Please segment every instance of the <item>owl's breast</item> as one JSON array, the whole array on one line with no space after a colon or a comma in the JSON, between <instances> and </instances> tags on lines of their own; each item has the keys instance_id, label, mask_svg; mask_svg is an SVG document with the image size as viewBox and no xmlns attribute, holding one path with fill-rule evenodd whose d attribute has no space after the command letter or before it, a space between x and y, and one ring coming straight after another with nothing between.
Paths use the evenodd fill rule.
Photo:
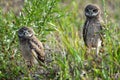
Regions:
<instances>
[{"instance_id":1,"label":"owl's breast","mask_svg":"<svg viewBox=\"0 0 120 80\"><path fill-rule=\"evenodd\" d=\"M101 37L100 38L100 33L98 32L102 29L100 29L100 25L93 23L92 23L87 26L86 37L86 42L87 46L92 47L96 47L98 43L98 39L99 41Z\"/></svg>"},{"instance_id":2,"label":"owl's breast","mask_svg":"<svg viewBox=\"0 0 120 80\"><path fill-rule=\"evenodd\" d=\"M26 43L20 43L20 49L23 56L26 60L30 60L33 56L32 57L31 49L28 43L29 42L24 42Z\"/></svg>"},{"instance_id":3,"label":"owl's breast","mask_svg":"<svg viewBox=\"0 0 120 80\"><path fill-rule=\"evenodd\" d=\"M90 36L94 36L99 34L100 29L98 25L94 23L90 24L87 26L87 35Z\"/></svg>"}]
</instances>

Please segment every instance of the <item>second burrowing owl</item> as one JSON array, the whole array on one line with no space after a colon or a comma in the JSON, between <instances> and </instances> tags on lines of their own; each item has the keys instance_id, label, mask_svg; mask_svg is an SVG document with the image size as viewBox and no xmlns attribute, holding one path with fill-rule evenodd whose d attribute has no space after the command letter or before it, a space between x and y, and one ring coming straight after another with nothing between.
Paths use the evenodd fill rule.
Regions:
<instances>
[{"instance_id":1,"label":"second burrowing owl","mask_svg":"<svg viewBox=\"0 0 120 80\"><path fill-rule=\"evenodd\" d=\"M19 29L18 34L20 46L20 48L22 55L24 58L28 66L34 66L32 65L38 63L38 60L42 61L43 63L45 59L45 54L44 49L42 44L36 37L32 28L27 27L23 27Z\"/></svg>"},{"instance_id":2,"label":"second burrowing owl","mask_svg":"<svg viewBox=\"0 0 120 80\"><path fill-rule=\"evenodd\" d=\"M103 28L102 24L103 22L101 18L101 11L99 7L97 5L93 4L90 4L86 6L84 12L85 12L86 20L84 24L83 31L83 37L85 44L87 47L88 48L90 49L95 48L96 49L96 53L98 56L100 45L101 47L102 41L102 32Z\"/></svg>"}]
</instances>

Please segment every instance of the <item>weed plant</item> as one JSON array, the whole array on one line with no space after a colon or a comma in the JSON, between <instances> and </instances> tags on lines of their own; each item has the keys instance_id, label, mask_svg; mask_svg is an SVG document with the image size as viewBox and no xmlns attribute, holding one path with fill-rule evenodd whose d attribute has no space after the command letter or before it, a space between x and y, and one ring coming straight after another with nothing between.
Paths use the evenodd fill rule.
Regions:
<instances>
[{"instance_id":1,"label":"weed plant","mask_svg":"<svg viewBox=\"0 0 120 80\"><path fill-rule=\"evenodd\" d=\"M119 6L120 2L119 0L91 0L87 1L83 0L24 0L24 6L21 12L17 15L14 14L13 11L8 11L7 13L3 13L2 8L0 10L0 65L0 80L30 80L34 79L33 77L28 74L30 74L28 69L21 55L19 48L19 44L17 34L18 29L23 26L25 26L32 27L35 31L36 36L40 39L39 40L43 42L45 49L46 53L46 57L47 61L52 60L49 64L44 64L48 68L44 67L45 74L38 74L37 72L37 78L40 80L44 80L42 79L49 80L100 80L119 80L120 78L120 26L120 13L119 15L120 9L119 10L120 4ZM98 61L96 56L94 56L95 54L91 52L91 55L86 55L86 48L83 41L82 34L82 30L84 23L85 19L84 12L84 7L89 3L94 3L100 6L102 11L102 16L105 23L105 26L106 30L104 31L106 36L105 35L104 42L104 52L100 55L99 55ZM32 69L35 73L36 69Z\"/></svg>"}]
</instances>

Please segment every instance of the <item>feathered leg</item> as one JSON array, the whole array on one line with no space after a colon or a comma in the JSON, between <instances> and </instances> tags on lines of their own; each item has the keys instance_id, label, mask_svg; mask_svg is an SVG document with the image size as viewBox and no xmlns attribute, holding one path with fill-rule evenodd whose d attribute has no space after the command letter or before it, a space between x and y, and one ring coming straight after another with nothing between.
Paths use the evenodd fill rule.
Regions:
<instances>
[{"instance_id":1,"label":"feathered leg","mask_svg":"<svg viewBox=\"0 0 120 80\"><path fill-rule=\"evenodd\" d=\"M96 49L96 55L99 55L99 53L102 41L99 39L98 38Z\"/></svg>"}]
</instances>

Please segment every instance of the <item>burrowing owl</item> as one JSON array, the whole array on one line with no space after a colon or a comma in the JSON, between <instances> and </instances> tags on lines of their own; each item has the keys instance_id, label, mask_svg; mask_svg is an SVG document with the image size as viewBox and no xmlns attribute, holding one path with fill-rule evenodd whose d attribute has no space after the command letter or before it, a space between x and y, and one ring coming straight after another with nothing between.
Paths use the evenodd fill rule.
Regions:
<instances>
[{"instance_id":1,"label":"burrowing owl","mask_svg":"<svg viewBox=\"0 0 120 80\"><path fill-rule=\"evenodd\" d=\"M103 22L101 18L101 11L99 7L97 5L93 4L90 4L86 6L84 12L85 12L86 20L84 24L83 31L83 37L85 44L90 51L93 47L94 48L96 49L96 53L98 56L100 45L101 47L102 41L102 32L103 28L102 23Z\"/></svg>"},{"instance_id":2,"label":"burrowing owl","mask_svg":"<svg viewBox=\"0 0 120 80\"><path fill-rule=\"evenodd\" d=\"M34 66L32 65L38 63L38 60L42 61L43 63L45 59L45 54L44 49L42 43L38 40L34 34L34 32L32 28L25 27L21 27L23 28L19 29L18 34L20 44L20 48L22 55L24 58L28 66Z\"/></svg>"}]
</instances>

